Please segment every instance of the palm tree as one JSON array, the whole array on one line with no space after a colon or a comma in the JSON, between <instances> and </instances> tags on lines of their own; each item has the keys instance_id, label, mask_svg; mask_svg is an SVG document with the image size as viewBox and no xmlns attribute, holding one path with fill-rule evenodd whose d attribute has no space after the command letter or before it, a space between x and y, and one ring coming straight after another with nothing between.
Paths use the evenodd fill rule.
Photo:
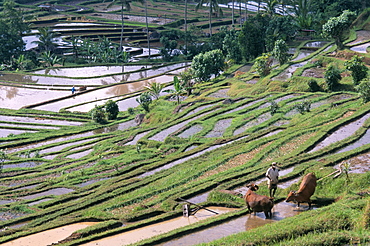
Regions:
<instances>
[{"instance_id":1,"label":"palm tree","mask_svg":"<svg viewBox=\"0 0 370 246\"><path fill-rule=\"evenodd\" d=\"M36 41L31 42L37 44L40 51L47 51L45 52L53 51L57 45L57 43L55 43L56 35L56 33L52 31L49 27L42 27L38 29L39 33L37 36L40 39Z\"/></svg>"},{"instance_id":2,"label":"palm tree","mask_svg":"<svg viewBox=\"0 0 370 246\"><path fill-rule=\"evenodd\" d=\"M149 85L147 86L146 87L150 95L154 97L156 99L158 99L163 88L164 88L164 84L162 84L155 82L149 82Z\"/></svg>"},{"instance_id":3,"label":"palm tree","mask_svg":"<svg viewBox=\"0 0 370 246\"><path fill-rule=\"evenodd\" d=\"M268 15L272 17L272 16L276 15L276 8L279 2L277 1L279 0L268 0L265 2L266 4L264 7L264 9Z\"/></svg>"},{"instance_id":4,"label":"palm tree","mask_svg":"<svg viewBox=\"0 0 370 246\"><path fill-rule=\"evenodd\" d=\"M120 44L120 49L118 50L122 51L123 47L123 42L124 24L124 19L123 10L126 9L128 11L132 10L131 9L131 4L130 6L131 0L114 0L106 7L109 8L118 1L120 1L121 5L121 27ZM144 2L144 0L135 0L143 4Z\"/></svg>"},{"instance_id":5,"label":"palm tree","mask_svg":"<svg viewBox=\"0 0 370 246\"><path fill-rule=\"evenodd\" d=\"M222 17L223 13L222 10L219 6L219 4L217 0L200 0L200 1L196 6L195 10L198 11L199 8L205 4L209 6L209 22L210 36L212 36L212 31L211 18L213 13L216 13L221 15Z\"/></svg>"},{"instance_id":6,"label":"palm tree","mask_svg":"<svg viewBox=\"0 0 370 246\"><path fill-rule=\"evenodd\" d=\"M311 0L293 0L291 3L293 15L297 18L298 24L299 24L301 28L308 28L311 26L312 20L312 14L311 14L313 10L312 11L313 1Z\"/></svg>"}]
</instances>

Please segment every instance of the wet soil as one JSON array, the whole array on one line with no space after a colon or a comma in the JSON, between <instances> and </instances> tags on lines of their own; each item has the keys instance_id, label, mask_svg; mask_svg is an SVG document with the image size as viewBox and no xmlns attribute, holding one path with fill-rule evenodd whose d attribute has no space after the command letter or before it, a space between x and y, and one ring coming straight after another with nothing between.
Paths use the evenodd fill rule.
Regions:
<instances>
[{"instance_id":1,"label":"wet soil","mask_svg":"<svg viewBox=\"0 0 370 246\"><path fill-rule=\"evenodd\" d=\"M294 204L282 202L275 205L272 211L274 216L270 219L265 219L264 214L262 213L257 213L256 215L250 214L232 220L228 222L205 229L170 241L159 245L162 246L179 246L177 245L188 246L210 242L223 237L237 233L250 230L254 228L259 227L271 223L282 220L285 218L294 216L302 212L306 211L306 208L302 206L300 209L297 209Z\"/></svg>"},{"instance_id":2,"label":"wet soil","mask_svg":"<svg viewBox=\"0 0 370 246\"><path fill-rule=\"evenodd\" d=\"M313 149L308 152L311 153L318 150L319 150L331 144L342 140L348 137L349 137L357 131L370 116L370 112L359 119L355 120L355 121L344 126L339 128L339 129L332 133L326 138L314 147Z\"/></svg>"},{"instance_id":3,"label":"wet soil","mask_svg":"<svg viewBox=\"0 0 370 246\"><path fill-rule=\"evenodd\" d=\"M47 246L62 240L66 238L76 231L98 223L94 222L81 222L83 223L78 223L60 227L53 229L30 235L31 236L22 237L18 239L8 242L2 244L2 246L19 246L23 245L24 246L28 245Z\"/></svg>"},{"instance_id":4,"label":"wet soil","mask_svg":"<svg viewBox=\"0 0 370 246\"><path fill-rule=\"evenodd\" d=\"M158 223L148 226L144 227L105 238L80 245L83 246L97 246L95 245L103 246L122 245L126 245L134 243L157 235L165 233L184 226L189 225L194 223L217 215L206 210L201 209L194 215L187 217L180 217L170 220ZM206 209L208 209L216 212L220 214L228 212L235 210L235 209L226 208L218 207L210 207Z\"/></svg>"}]
</instances>

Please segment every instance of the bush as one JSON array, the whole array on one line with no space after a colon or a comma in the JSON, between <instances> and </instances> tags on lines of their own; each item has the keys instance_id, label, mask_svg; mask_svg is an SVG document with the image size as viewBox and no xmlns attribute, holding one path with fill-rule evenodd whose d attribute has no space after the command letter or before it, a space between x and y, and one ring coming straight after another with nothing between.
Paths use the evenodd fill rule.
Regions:
<instances>
[{"instance_id":1,"label":"bush","mask_svg":"<svg viewBox=\"0 0 370 246\"><path fill-rule=\"evenodd\" d=\"M136 100L145 111L148 112L150 111L149 106L152 102L152 99L149 93L150 92L143 92Z\"/></svg>"},{"instance_id":2,"label":"bush","mask_svg":"<svg viewBox=\"0 0 370 246\"><path fill-rule=\"evenodd\" d=\"M321 89L316 80L314 79L312 79L308 81L308 85L310 89L311 92L314 92L321 91Z\"/></svg>"},{"instance_id":3,"label":"bush","mask_svg":"<svg viewBox=\"0 0 370 246\"><path fill-rule=\"evenodd\" d=\"M353 81L355 85L357 85L361 82L360 81L367 77L367 73L368 69L364 64L363 60L362 62L363 57L359 57L356 55L354 56L353 56L351 60L345 62L344 65L346 69L352 72Z\"/></svg>"},{"instance_id":4,"label":"bush","mask_svg":"<svg viewBox=\"0 0 370 246\"><path fill-rule=\"evenodd\" d=\"M273 100L271 100L270 103L270 111L271 115L275 114L275 112L276 114L279 108L278 104Z\"/></svg>"},{"instance_id":5,"label":"bush","mask_svg":"<svg viewBox=\"0 0 370 246\"><path fill-rule=\"evenodd\" d=\"M370 82L369 78L364 80L357 86L356 85L356 89L362 98L364 104L370 101Z\"/></svg>"},{"instance_id":6,"label":"bush","mask_svg":"<svg viewBox=\"0 0 370 246\"><path fill-rule=\"evenodd\" d=\"M310 112L311 102L306 100L301 103L296 104L295 107L299 112L301 114L303 114L307 112Z\"/></svg>"},{"instance_id":7,"label":"bush","mask_svg":"<svg viewBox=\"0 0 370 246\"><path fill-rule=\"evenodd\" d=\"M104 110L102 106L98 106L96 105L94 109L93 109L89 112L91 116L92 120L100 124L102 124L106 123L106 116Z\"/></svg>"},{"instance_id":8,"label":"bush","mask_svg":"<svg viewBox=\"0 0 370 246\"><path fill-rule=\"evenodd\" d=\"M327 87L328 91L332 91L339 85L339 81L341 80L340 70L334 65L329 65L329 66L326 70L324 75Z\"/></svg>"},{"instance_id":9,"label":"bush","mask_svg":"<svg viewBox=\"0 0 370 246\"><path fill-rule=\"evenodd\" d=\"M257 72L261 77L265 77L266 76L270 73L271 67L272 62L271 53L263 53L261 56L257 57L253 66L254 66Z\"/></svg>"},{"instance_id":10,"label":"bush","mask_svg":"<svg viewBox=\"0 0 370 246\"><path fill-rule=\"evenodd\" d=\"M104 106L106 114L108 120L112 120L116 119L119 112L119 108L116 102L112 101L113 100L108 100L105 104Z\"/></svg>"}]
</instances>

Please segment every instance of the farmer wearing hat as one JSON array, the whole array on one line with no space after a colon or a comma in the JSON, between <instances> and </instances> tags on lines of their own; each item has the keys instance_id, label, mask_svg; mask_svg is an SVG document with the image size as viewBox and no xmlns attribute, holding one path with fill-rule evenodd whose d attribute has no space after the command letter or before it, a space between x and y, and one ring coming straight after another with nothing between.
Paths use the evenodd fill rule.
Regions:
<instances>
[{"instance_id":1,"label":"farmer wearing hat","mask_svg":"<svg viewBox=\"0 0 370 246\"><path fill-rule=\"evenodd\" d=\"M274 161L271 165L271 167L267 170L266 174L267 180L270 196L271 197L273 198L275 194L277 187L278 180L279 176L279 171L277 167L277 163L275 162Z\"/></svg>"}]
</instances>

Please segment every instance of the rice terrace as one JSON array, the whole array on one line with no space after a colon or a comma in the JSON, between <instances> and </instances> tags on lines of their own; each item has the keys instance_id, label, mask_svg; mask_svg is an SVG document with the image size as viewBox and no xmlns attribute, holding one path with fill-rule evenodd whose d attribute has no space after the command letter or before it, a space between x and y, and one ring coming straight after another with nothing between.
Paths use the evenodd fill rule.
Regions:
<instances>
[{"instance_id":1,"label":"rice terrace","mask_svg":"<svg viewBox=\"0 0 370 246\"><path fill-rule=\"evenodd\" d=\"M234 2L204 1L55 0L51 1L1 0L0 16L0 244L4 246L151 245L167 246L188 245L230 245L235 246L274 245L370 245L370 7L368 1L329 0L255 1ZM268 174L271 169L278 170L277 184Z\"/></svg>"}]
</instances>

